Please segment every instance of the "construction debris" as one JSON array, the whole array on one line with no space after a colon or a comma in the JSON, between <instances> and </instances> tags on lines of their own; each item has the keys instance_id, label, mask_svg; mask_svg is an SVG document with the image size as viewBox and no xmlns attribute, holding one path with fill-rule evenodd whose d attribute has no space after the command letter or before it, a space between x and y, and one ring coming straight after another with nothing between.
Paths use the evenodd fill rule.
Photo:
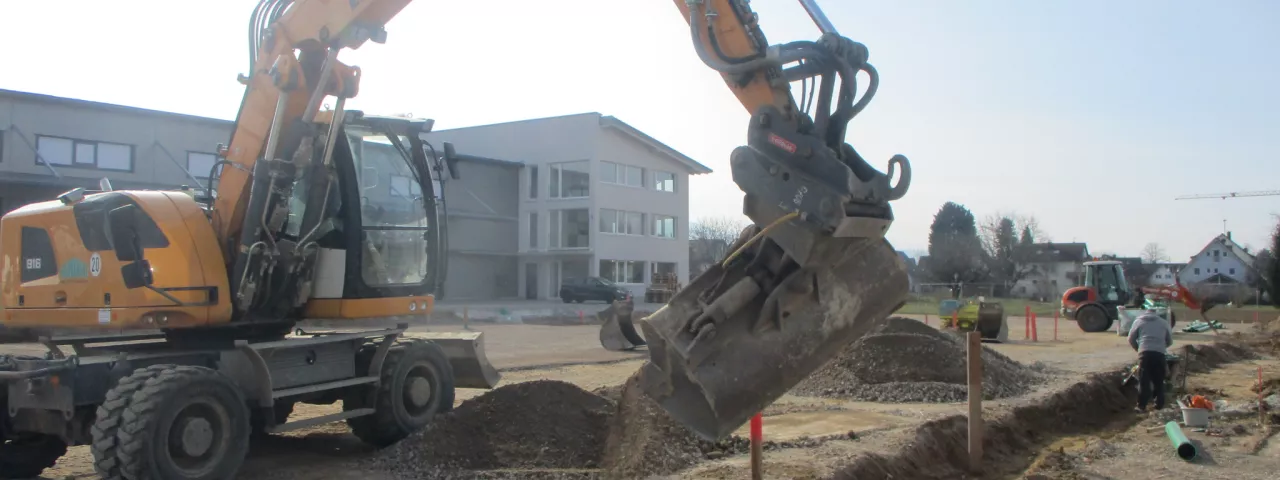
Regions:
<instances>
[{"instance_id":1,"label":"construction debris","mask_svg":"<svg viewBox=\"0 0 1280 480\"><path fill-rule=\"evenodd\" d=\"M798 395L830 397L889 403L920 402L942 403L964 401L967 397L967 385L964 344L956 337L905 317L890 317L882 326L849 346L835 359L796 386L791 392ZM1048 374L1042 367L1023 365L987 347L983 347L983 395L988 398L1005 398L1024 394L1043 381Z\"/></svg>"}]
</instances>

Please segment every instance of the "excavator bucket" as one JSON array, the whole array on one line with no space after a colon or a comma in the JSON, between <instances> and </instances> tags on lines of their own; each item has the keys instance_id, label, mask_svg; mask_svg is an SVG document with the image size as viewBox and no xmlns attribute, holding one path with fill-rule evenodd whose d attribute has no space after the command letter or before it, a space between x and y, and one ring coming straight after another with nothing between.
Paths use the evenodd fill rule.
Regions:
<instances>
[{"instance_id":1,"label":"excavator bucket","mask_svg":"<svg viewBox=\"0 0 1280 480\"><path fill-rule=\"evenodd\" d=\"M440 346L448 357L455 377L455 386L459 388L492 389L496 387L502 376L486 357L483 344L482 332L414 332L409 336L428 340Z\"/></svg>"},{"instance_id":2,"label":"excavator bucket","mask_svg":"<svg viewBox=\"0 0 1280 480\"><path fill-rule=\"evenodd\" d=\"M844 347L864 335L905 303L909 285L905 263L886 240L870 238L809 236L808 255L787 269L779 247L770 236L724 264L713 266L672 297L670 303L640 322L651 356L640 372L642 389L672 417L708 441L728 435L835 356ZM729 251L736 251L756 227L749 227ZM712 292L720 294L708 303Z\"/></svg>"},{"instance_id":3,"label":"excavator bucket","mask_svg":"<svg viewBox=\"0 0 1280 480\"><path fill-rule=\"evenodd\" d=\"M597 313L597 318L603 322L599 334L600 343L608 351L629 351L646 344L645 340L639 335L633 323L634 307L634 302L630 298L622 301L615 301L607 308Z\"/></svg>"}]
</instances>

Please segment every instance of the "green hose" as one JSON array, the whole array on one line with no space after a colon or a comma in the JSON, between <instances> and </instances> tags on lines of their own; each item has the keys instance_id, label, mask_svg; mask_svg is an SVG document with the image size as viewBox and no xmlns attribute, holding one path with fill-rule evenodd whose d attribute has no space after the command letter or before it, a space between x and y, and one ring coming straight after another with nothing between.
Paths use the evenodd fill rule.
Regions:
<instances>
[{"instance_id":1,"label":"green hose","mask_svg":"<svg viewBox=\"0 0 1280 480\"><path fill-rule=\"evenodd\" d=\"M1171 421L1165 424L1166 433L1172 444L1174 446L1179 457L1185 461L1190 461L1195 459L1198 455L1198 450L1182 432L1176 421Z\"/></svg>"}]
</instances>

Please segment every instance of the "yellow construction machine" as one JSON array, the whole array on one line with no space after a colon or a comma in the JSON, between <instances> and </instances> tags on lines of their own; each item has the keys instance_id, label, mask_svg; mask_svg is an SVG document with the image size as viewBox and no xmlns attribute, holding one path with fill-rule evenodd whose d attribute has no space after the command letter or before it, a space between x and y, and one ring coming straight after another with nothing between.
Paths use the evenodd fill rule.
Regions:
<instances>
[{"instance_id":1,"label":"yellow construction machine","mask_svg":"<svg viewBox=\"0 0 1280 480\"><path fill-rule=\"evenodd\" d=\"M13 330L81 328L90 334L70 338L41 337L49 352L42 357L1 356L0 477L32 477L53 464L69 445L91 445L98 473L105 479L231 479L242 464L253 431L273 432L344 419L359 438L379 446L396 442L452 406L455 387L492 388L498 375L484 360L478 333L406 339L406 326L349 332L289 332L311 319L350 320L419 317L430 312L445 271L444 216L433 183L454 170L450 145L438 152L421 138L432 122L365 116L344 106L358 91L361 71L338 60L339 52L386 40L385 26L410 0L261 0L250 19L250 70L239 78L246 89L229 144L221 148L206 202L177 191L74 191L14 210L0 221L2 323ZM882 174L844 140L848 123L867 106L879 84L866 47L840 35L812 1L801 2L822 32L818 40L768 44L746 0L675 0L700 60L718 72L749 113L746 144L731 153L733 179L745 193L744 212L756 224L744 231L725 260L699 276L640 324L650 357L640 373L644 392L676 419L707 439L726 436L906 301L906 268L884 236L893 219L890 202L905 195L911 175L906 157L894 156ZM409 175L423 194L412 202L381 199L368 175ZM293 404L343 402L342 413L286 422ZM801 103L790 92L795 81L806 84ZM859 74L870 80L859 90Z\"/></svg>"}]
</instances>

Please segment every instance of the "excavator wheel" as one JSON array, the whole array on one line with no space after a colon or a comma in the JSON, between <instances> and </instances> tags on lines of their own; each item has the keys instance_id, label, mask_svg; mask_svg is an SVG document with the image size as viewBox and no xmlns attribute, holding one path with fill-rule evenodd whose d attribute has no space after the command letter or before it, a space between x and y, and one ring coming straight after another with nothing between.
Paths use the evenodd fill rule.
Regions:
<instances>
[{"instance_id":1,"label":"excavator wheel","mask_svg":"<svg viewBox=\"0 0 1280 480\"><path fill-rule=\"evenodd\" d=\"M1081 330L1091 333L1102 332L1109 330L1113 323L1112 320L1102 308L1095 305L1088 305L1080 308L1076 314L1076 321Z\"/></svg>"},{"instance_id":2,"label":"excavator wheel","mask_svg":"<svg viewBox=\"0 0 1280 480\"><path fill-rule=\"evenodd\" d=\"M118 433L123 421L124 414L132 402L134 394L143 388L146 381L158 375L171 365L154 365L133 371L130 375L119 380L106 394L104 401L97 407L94 423L91 427L91 452L94 458L94 469L102 480L119 480L123 479L116 453L119 444Z\"/></svg>"},{"instance_id":3,"label":"excavator wheel","mask_svg":"<svg viewBox=\"0 0 1280 480\"><path fill-rule=\"evenodd\" d=\"M142 387L133 394L121 417L122 422L116 433L118 443L115 454L120 474L129 480L154 480L217 479L232 478L241 466L247 453L250 436L250 413L243 394L231 379L215 370L204 367L168 365L144 381Z\"/></svg>"},{"instance_id":4,"label":"excavator wheel","mask_svg":"<svg viewBox=\"0 0 1280 480\"><path fill-rule=\"evenodd\" d=\"M353 434L368 444L380 447L391 445L423 427L438 413L443 413L452 409L455 395L454 378L449 359L441 347L431 342L419 339L400 339L389 351L382 365L379 384L371 387L356 389L343 402L344 412L370 408L375 411L371 414L346 420ZM368 344L360 353L356 367L368 369L377 344Z\"/></svg>"}]
</instances>

